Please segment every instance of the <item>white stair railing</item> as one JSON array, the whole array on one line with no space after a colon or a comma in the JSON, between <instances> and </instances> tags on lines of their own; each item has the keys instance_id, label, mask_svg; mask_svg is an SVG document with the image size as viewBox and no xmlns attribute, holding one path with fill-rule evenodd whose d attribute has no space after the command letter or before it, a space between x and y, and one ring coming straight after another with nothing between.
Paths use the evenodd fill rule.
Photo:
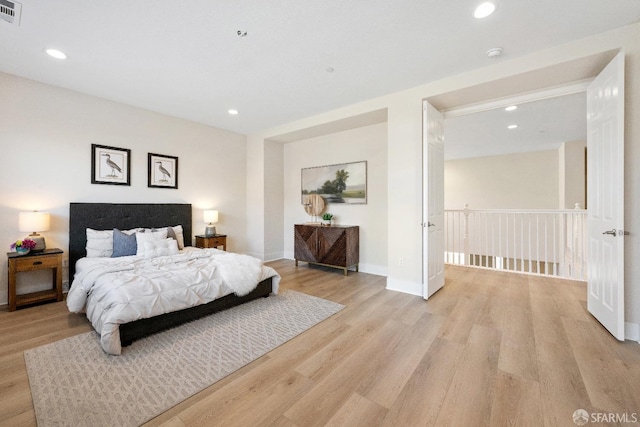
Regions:
<instances>
[{"instance_id":1,"label":"white stair railing","mask_svg":"<svg viewBox=\"0 0 640 427\"><path fill-rule=\"evenodd\" d=\"M470 210L466 204L464 210L445 210L445 263L517 272L529 274L555 276L576 280L586 281L587 268L586 249L586 211L581 209L569 210Z\"/></svg>"}]
</instances>

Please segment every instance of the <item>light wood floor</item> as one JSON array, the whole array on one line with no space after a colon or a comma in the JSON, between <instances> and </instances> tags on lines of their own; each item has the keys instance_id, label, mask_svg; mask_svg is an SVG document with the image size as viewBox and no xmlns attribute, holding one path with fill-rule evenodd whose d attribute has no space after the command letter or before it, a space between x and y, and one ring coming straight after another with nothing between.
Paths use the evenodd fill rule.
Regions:
<instances>
[{"instance_id":1,"label":"light wood floor","mask_svg":"<svg viewBox=\"0 0 640 427\"><path fill-rule=\"evenodd\" d=\"M151 426L425 426L572 426L572 413L580 407L590 412L640 413L640 345L632 342L618 343L586 312L586 285L574 282L448 266L446 284L431 300L386 290L384 277L352 272L345 278L340 270L302 265L296 269L292 260L269 263L283 275L281 286L345 304L346 309L147 423ZM0 425L36 425L22 351L90 330L85 318L68 313L62 302L12 312L0 311Z\"/></svg>"}]
</instances>

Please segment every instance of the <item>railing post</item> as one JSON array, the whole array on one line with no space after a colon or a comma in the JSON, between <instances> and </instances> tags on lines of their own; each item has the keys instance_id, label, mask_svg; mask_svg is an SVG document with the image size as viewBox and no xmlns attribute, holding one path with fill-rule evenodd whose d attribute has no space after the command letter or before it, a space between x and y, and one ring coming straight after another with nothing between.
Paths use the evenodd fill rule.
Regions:
<instances>
[{"instance_id":1,"label":"railing post","mask_svg":"<svg viewBox=\"0 0 640 427\"><path fill-rule=\"evenodd\" d=\"M464 265L471 265L470 259L469 248L469 223L468 219L469 215L469 204L465 204L463 212L465 218L464 221L464 235L463 239L464 251Z\"/></svg>"},{"instance_id":2,"label":"railing post","mask_svg":"<svg viewBox=\"0 0 640 427\"><path fill-rule=\"evenodd\" d=\"M584 215L578 215L574 214L575 219L574 242L573 252L576 256L577 260L574 263L578 265L578 269L574 264L573 273L573 278L580 280L586 280L587 265L586 264L586 230L584 226L586 222L584 219ZM580 211L584 209L578 201L574 206L574 210ZM579 270L577 275L575 270Z\"/></svg>"}]
</instances>

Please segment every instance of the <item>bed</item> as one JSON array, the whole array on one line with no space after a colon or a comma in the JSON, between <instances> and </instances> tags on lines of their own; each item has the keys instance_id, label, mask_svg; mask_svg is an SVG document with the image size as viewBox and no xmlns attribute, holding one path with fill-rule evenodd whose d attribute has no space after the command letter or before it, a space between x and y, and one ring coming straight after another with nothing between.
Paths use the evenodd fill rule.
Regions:
<instances>
[{"instance_id":1,"label":"bed","mask_svg":"<svg viewBox=\"0 0 640 427\"><path fill-rule=\"evenodd\" d=\"M177 225L182 225L185 250L176 255L163 256L150 259L151 265L147 267L146 261L135 257L104 259L105 265L116 265L120 269L124 265L131 265L136 272L146 269L163 268L168 265L175 270L172 263L182 262L182 257L191 264L198 263L201 269L207 269L212 276L221 274L225 271L233 273L234 269L223 264L227 260L249 260L252 264L259 261L243 255L229 253L212 249L192 249L192 208L190 204L122 204L100 203L70 203L69 241L69 281L71 289L67 299L69 304L74 306L72 311L80 311L79 294L90 300L92 292L83 290L88 274L87 267L95 269L108 267L93 267L99 259L87 258L87 229L100 230L129 230L144 228L148 230ZM117 343L104 343L107 334L101 334L101 342L106 353L120 354L121 348L129 345L134 341L143 337L228 308L277 292L279 277L275 271L262 265L260 274L251 286L240 297L226 288L226 283L219 286L225 287L223 294L208 302L209 295L196 302L192 300L181 302L189 307L177 309L162 307L168 312L119 323L116 328ZM77 265L86 267L84 271L76 271ZM218 282L226 278L217 277Z\"/></svg>"}]
</instances>

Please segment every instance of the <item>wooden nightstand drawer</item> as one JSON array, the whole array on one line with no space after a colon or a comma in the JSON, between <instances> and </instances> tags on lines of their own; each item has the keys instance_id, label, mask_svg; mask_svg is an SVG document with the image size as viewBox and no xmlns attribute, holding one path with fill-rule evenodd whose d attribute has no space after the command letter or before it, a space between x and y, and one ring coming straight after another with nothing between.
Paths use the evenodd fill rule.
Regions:
<instances>
[{"instance_id":1,"label":"wooden nightstand drawer","mask_svg":"<svg viewBox=\"0 0 640 427\"><path fill-rule=\"evenodd\" d=\"M226 251L226 241L227 235L217 235L209 237L202 235L196 235L196 247L201 248L217 248L221 247Z\"/></svg>"},{"instance_id":2,"label":"wooden nightstand drawer","mask_svg":"<svg viewBox=\"0 0 640 427\"><path fill-rule=\"evenodd\" d=\"M31 257L31 258L18 259L15 261L16 267L16 272L29 271L33 270L37 270L49 268L54 268L58 267L59 258L56 254L51 256L40 256L36 258Z\"/></svg>"},{"instance_id":3,"label":"wooden nightstand drawer","mask_svg":"<svg viewBox=\"0 0 640 427\"><path fill-rule=\"evenodd\" d=\"M218 237L212 237L214 238L209 238L207 242L207 246L215 248L215 247L222 246L226 244L226 238Z\"/></svg>"}]
</instances>

